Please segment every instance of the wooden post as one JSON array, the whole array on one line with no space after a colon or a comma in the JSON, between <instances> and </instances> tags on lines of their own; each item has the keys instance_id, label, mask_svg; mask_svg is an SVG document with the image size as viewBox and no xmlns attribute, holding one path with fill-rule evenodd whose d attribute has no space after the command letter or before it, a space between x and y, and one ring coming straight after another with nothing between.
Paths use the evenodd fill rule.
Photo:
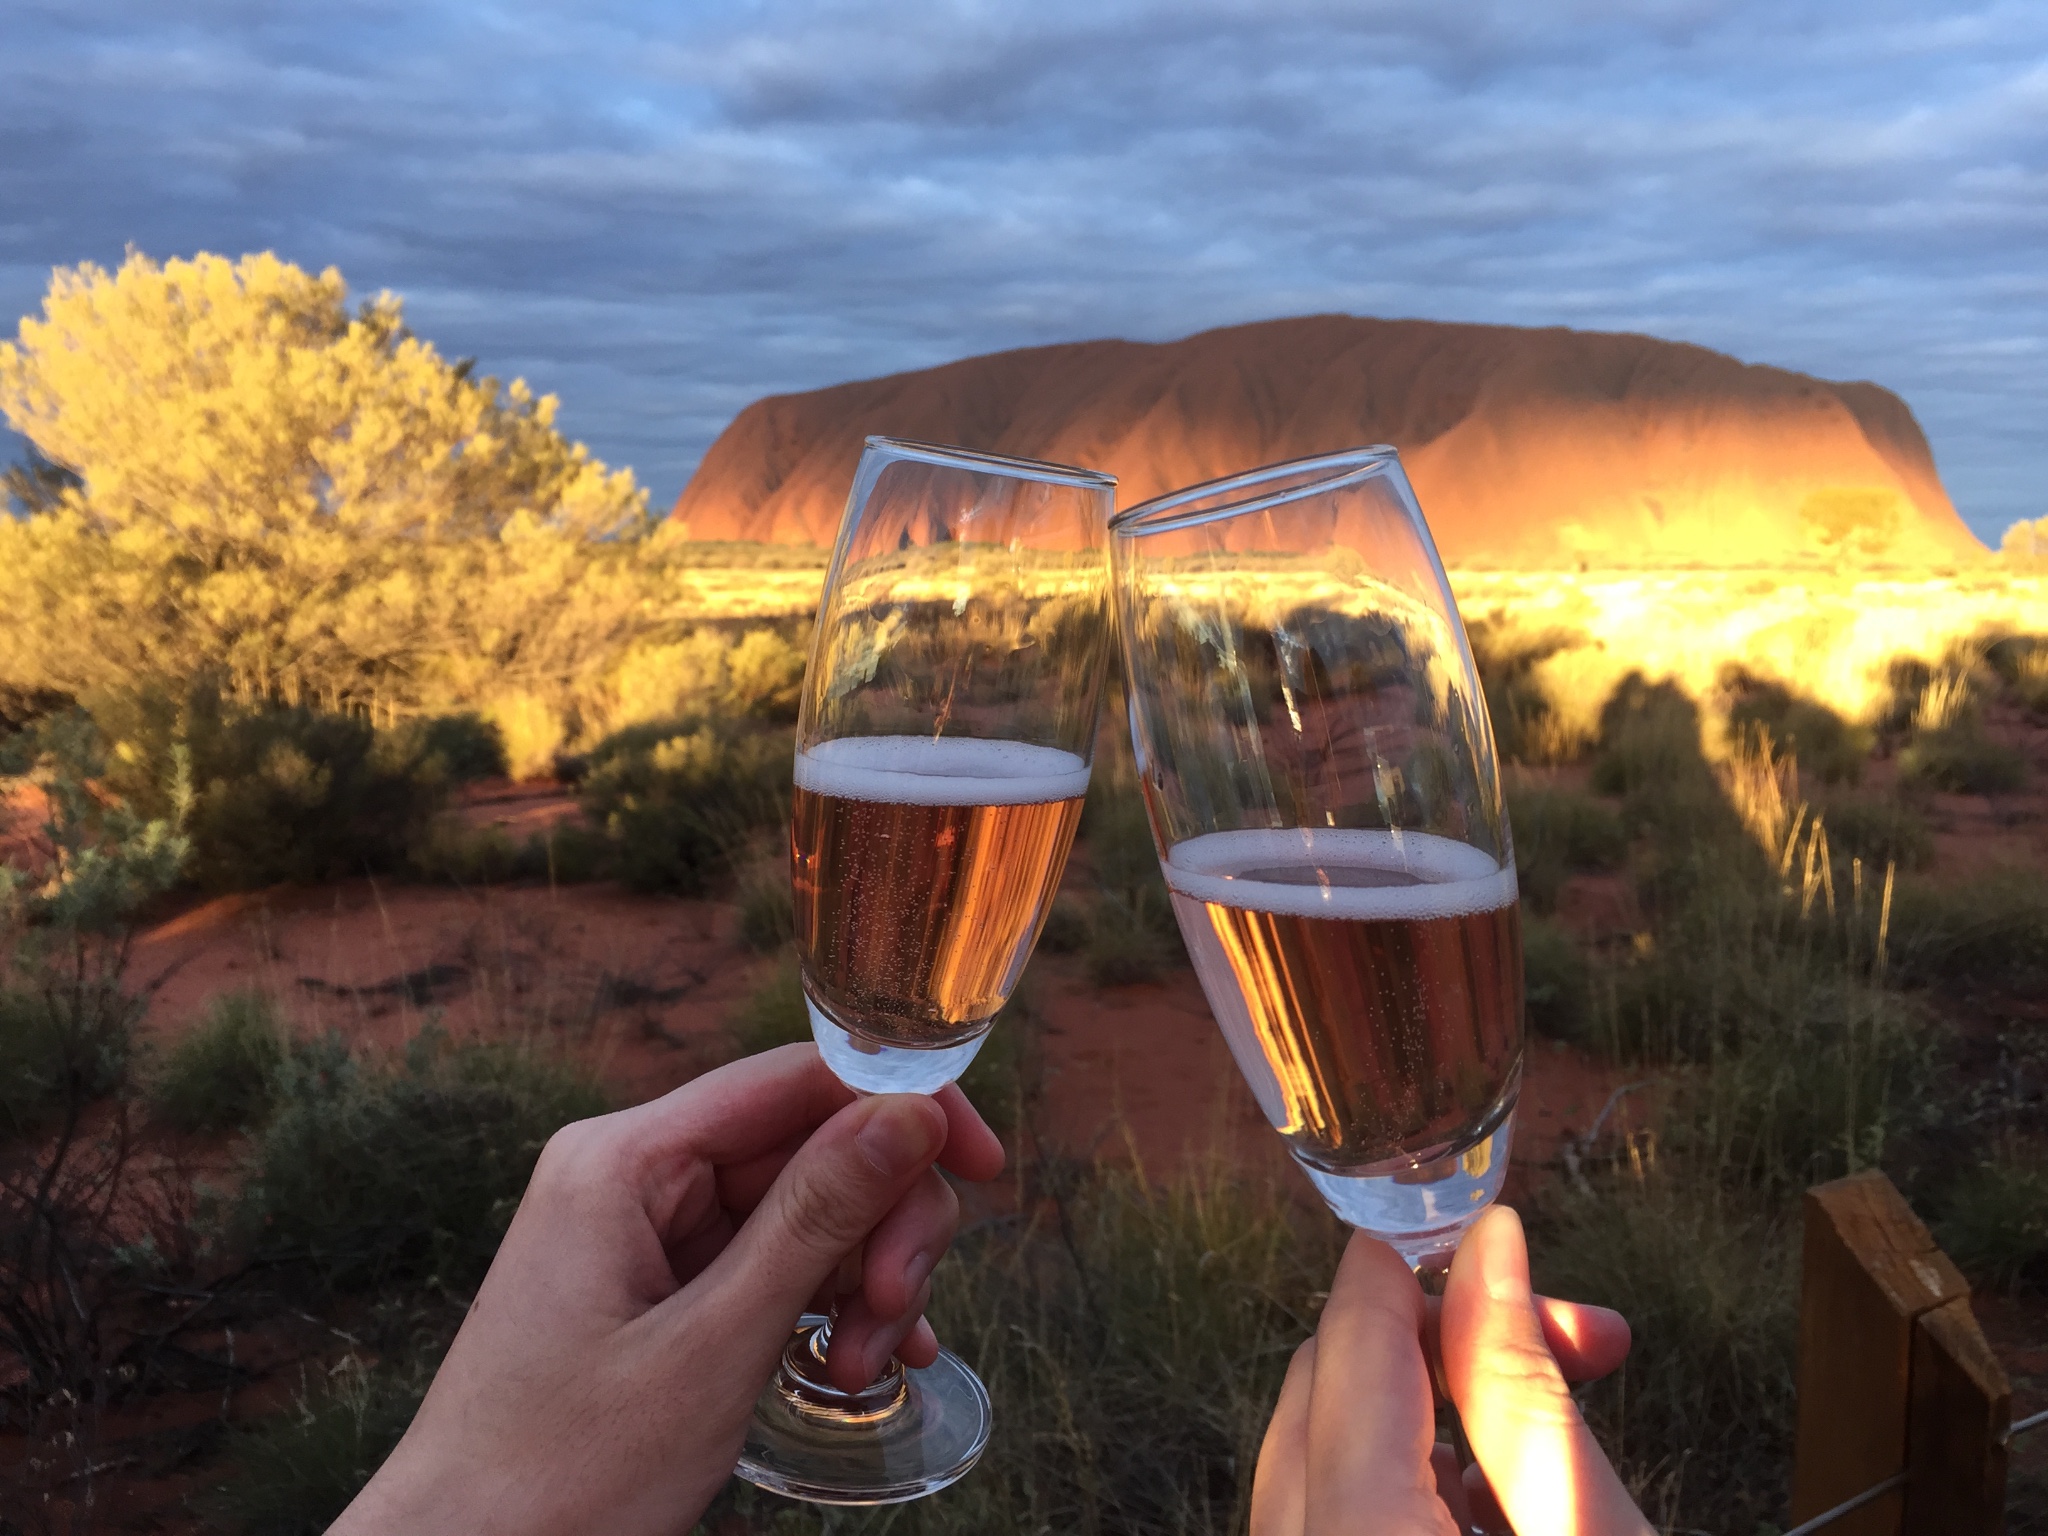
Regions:
<instances>
[{"instance_id":1,"label":"wooden post","mask_svg":"<svg viewBox=\"0 0 2048 1536\"><path fill-rule=\"evenodd\" d=\"M1797 1390L1798 1416L1791 1520L1801 1523L1906 1469L1917 1320L1936 1309L1959 1301L1967 1312L1968 1285L1883 1173L1871 1171L1815 1187L1806 1193ZM1905 1498L1895 1491L1833 1523L1827 1536L1904 1536ZM1939 1354L1952 1341L1953 1325L1944 1324L1939 1334L1930 1333L1928 1349ZM1947 1410L1948 1396L1928 1402L1929 1423ZM1940 1529L1957 1536L1977 1529L1951 1524Z\"/></svg>"},{"instance_id":2,"label":"wooden post","mask_svg":"<svg viewBox=\"0 0 2048 1536\"><path fill-rule=\"evenodd\" d=\"M2011 1423L2011 1389L2007 1378L1981 1331L1966 1297L1921 1314L1914 1329L1908 1433L1908 1473L1901 1530L1904 1536L1998 1536L2003 1531L2007 1468L2006 1434Z\"/></svg>"}]
</instances>

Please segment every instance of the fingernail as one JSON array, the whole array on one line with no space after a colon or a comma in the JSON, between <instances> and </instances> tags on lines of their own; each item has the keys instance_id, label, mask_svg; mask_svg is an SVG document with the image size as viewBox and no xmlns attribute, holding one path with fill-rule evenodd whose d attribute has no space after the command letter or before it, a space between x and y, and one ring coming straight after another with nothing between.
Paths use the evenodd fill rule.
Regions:
<instances>
[{"instance_id":1,"label":"fingernail","mask_svg":"<svg viewBox=\"0 0 2048 1536\"><path fill-rule=\"evenodd\" d=\"M1489 1297L1497 1301L1532 1303L1525 1240L1518 1214L1508 1207L1496 1206L1481 1218L1487 1230L1480 1234L1479 1267L1481 1280Z\"/></svg>"},{"instance_id":2,"label":"fingernail","mask_svg":"<svg viewBox=\"0 0 2048 1536\"><path fill-rule=\"evenodd\" d=\"M894 1180L930 1163L940 1148L928 1115L906 1096L893 1102L881 1100L856 1136L856 1144L870 1164L883 1175Z\"/></svg>"},{"instance_id":3,"label":"fingernail","mask_svg":"<svg viewBox=\"0 0 2048 1536\"><path fill-rule=\"evenodd\" d=\"M927 1252L919 1252L904 1266L904 1282L906 1294L912 1298L913 1305L934 1266L933 1257Z\"/></svg>"}]
</instances>

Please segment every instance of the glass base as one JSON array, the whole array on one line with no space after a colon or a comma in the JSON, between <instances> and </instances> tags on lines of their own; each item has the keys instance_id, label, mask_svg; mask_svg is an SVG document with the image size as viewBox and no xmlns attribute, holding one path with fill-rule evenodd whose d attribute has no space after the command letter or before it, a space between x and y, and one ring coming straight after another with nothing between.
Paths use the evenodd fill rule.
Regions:
<instances>
[{"instance_id":1,"label":"glass base","mask_svg":"<svg viewBox=\"0 0 2048 1536\"><path fill-rule=\"evenodd\" d=\"M755 1485L790 1498L828 1505L867 1506L904 1502L939 1491L960 1479L976 1464L986 1446L992 1423L990 1400L981 1380L954 1353L942 1349L931 1368L893 1368L868 1393L837 1405L805 1391L786 1367L759 1397L736 1474ZM790 1355L800 1357L810 1337L827 1322L823 1316L805 1315L791 1346Z\"/></svg>"},{"instance_id":2,"label":"glass base","mask_svg":"<svg viewBox=\"0 0 2048 1536\"><path fill-rule=\"evenodd\" d=\"M1339 1173L1317 1168L1296 1156L1305 1173L1340 1219L1388 1243L1418 1272L1446 1268L1465 1230L1498 1195L1507 1174L1516 1098L1509 1095L1492 1119L1470 1140L1423 1164L1395 1161Z\"/></svg>"},{"instance_id":3,"label":"glass base","mask_svg":"<svg viewBox=\"0 0 2048 1536\"><path fill-rule=\"evenodd\" d=\"M964 1073L983 1044L991 1026L985 1023L973 1038L946 1046L916 1048L880 1042L852 1033L835 1022L810 997L806 989L806 1002L814 1037L826 1063L845 1085L865 1093L934 1093Z\"/></svg>"}]
</instances>

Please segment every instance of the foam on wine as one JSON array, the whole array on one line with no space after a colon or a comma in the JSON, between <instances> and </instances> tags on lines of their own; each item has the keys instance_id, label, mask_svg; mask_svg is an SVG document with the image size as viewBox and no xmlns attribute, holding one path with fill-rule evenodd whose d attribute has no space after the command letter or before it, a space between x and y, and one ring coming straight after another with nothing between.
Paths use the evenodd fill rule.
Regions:
<instances>
[{"instance_id":1,"label":"foam on wine","mask_svg":"<svg viewBox=\"0 0 2048 1536\"><path fill-rule=\"evenodd\" d=\"M1078 755L1054 748L1012 741L954 737L869 736L836 738L798 753L795 764L795 785L814 794L880 803L931 806L984 806L1033 804L1073 799L1086 794L1091 770Z\"/></svg>"},{"instance_id":2,"label":"foam on wine","mask_svg":"<svg viewBox=\"0 0 2048 1536\"><path fill-rule=\"evenodd\" d=\"M1197 901L1285 916L1360 921L1415 920L1458 917L1499 910L1518 901L1514 865L1503 866L1480 848L1435 834L1374 829L1240 829L1209 834L1176 844L1163 870L1170 888Z\"/></svg>"}]
</instances>

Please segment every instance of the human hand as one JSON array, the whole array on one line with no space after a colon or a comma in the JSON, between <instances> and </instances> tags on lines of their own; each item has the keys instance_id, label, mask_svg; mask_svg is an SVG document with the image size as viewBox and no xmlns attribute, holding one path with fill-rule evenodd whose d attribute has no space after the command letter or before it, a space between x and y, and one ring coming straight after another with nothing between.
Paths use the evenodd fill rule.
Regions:
<instances>
[{"instance_id":1,"label":"human hand","mask_svg":"<svg viewBox=\"0 0 2048 1536\"><path fill-rule=\"evenodd\" d=\"M856 1100L805 1043L735 1062L646 1105L563 1128L549 1142L493 1264L409 1431L329 1536L405 1533L687 1532L732 1472L757 1398L803 1310L851 1271L832 1345L832 1378L849 1391L868 1384L895 1351L908 1365L930 1365L938 1346L922 1316L932 1270L957 1225L958 1204L933 1162L973 1181L993 1178L1003 1165L1002 1147L955 1086L934 1096L890 1095Z\"/></svg>"},{"instance_id":2,"label":"human hand","mask_svg":"<svg viewBox=\"0 0 2048 1536\"><path fill-rule=\"evenodd\" d=\"M1613 1311L1531 1295L1522 1225L1512 1209L1496 1206L1469 1229L1452 1265L1440 1312L1391 1248L1359 1232L1348 1246L1315 1335L1296 1352L1260 1453L1252 1502L1252 1536L1446 1536L1473 1529L1529 1536L1646 1536L1651 1531L1582 1420L1566 1382L1595 1379L1618 1367L1631 1344L1626 1321ZM1461 1478L1447 1447L1433 1445L1435 1403L1429 1359L1440 1339L1443 1377L1478 1464Z\"/></svg>"}]
</instances>

